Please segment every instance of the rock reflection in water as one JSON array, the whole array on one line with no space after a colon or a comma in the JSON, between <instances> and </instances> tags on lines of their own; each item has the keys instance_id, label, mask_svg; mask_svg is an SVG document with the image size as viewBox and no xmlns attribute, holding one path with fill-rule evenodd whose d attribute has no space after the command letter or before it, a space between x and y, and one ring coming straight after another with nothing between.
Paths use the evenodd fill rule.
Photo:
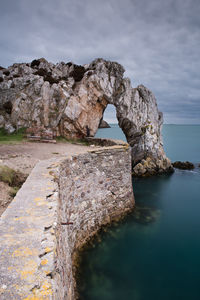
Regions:
<instances>
[{"instance_id":1,"label":"rock reflection in water","mask_svg":"<svg viewBox=\"0 0 200 300\"><path fill-rule=\"evenodd\" d=\"M133 212L133 218L135 222L146 225L150 223L154 222L159 218L160 214L160 210L152 207L149 207L140 205L136 205Z\"/></svg>"}]
</instances>

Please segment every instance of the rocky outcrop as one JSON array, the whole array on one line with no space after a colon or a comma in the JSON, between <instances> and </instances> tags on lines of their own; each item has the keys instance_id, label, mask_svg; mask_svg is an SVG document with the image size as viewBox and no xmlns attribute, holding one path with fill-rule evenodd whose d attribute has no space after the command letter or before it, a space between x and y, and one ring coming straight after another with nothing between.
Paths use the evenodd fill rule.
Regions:
<instances>
[{"instance_id":1,"label":"rocky outcrop","mask_svg":"<svg viewBox=\"0 0 200 300\"><path fill-rule=\"evenodd\" d=\"M52 131L55 136L61 135L70 138L83 138L87 136L94 136L97 130L105 109L108 104L113 104L116 108L118 122L131 146L132 150L133 171L134 175L139 175L146 176L152 173L163 172L168 172L172 170L171 164L165 155L163 148L161 133L161 128L163 120L162 115L158 110L156 100L152 92L142 85L132 89L129 78L123 78L124 69L119 63L96 59L90 64L82 66L62 62L55 65L42 58L27 64L15 64L8 68L0 70L0 127L4 127L9 133L21 127L43 127Z\"/></svg>"},{"instance_id":2,"label":"rocky outcrop","mask_svg":"<svg viewBox=\"0 0 200 300\"><path fill-rule=\"evenodd\" d=\"M183 162L179 161L177 161L172 164L174 168L176 168L184 170L190 170L194 169L195 165L194 167L194 164L188 161Z\"/></svg>"},{"instance_id":3,"label":"rocky outcrop","mask_svg":"<svg viewBox=\"0 0 200 300\"><path fill-rule=\"evenodd\" d=\"M99 127L100 128L110 128L110 126L106 121L102 119L100 122Z\"/></svg>"}]
</instances>

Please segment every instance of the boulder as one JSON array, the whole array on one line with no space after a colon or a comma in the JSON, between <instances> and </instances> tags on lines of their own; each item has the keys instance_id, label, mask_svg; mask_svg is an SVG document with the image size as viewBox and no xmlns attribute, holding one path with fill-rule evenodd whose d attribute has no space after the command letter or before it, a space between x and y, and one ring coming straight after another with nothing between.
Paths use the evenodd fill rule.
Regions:
<instances>
[{"instance_id":1,"label":"boulder","mask_svg":"<svg viewBox=\"0 0 200 300\"><path fill-rule=\"evenodd\" d=\"M142 161L138 163L133 167L133 171L132 175L135 177L148 177L154 175L166 173L166 174L170 174L174 172L174 170L169 159L167 158L166 158L162 160L155 160L157 159L150 157L145 158L147 159L142 159Z\"/></svg>"},{"instance_id":2,"label":"boulder","mask_svg":"<svg viewBox=\"0 0 200 300\"><path fill-rule=\"evenodd\" d=\"M174 161L176 162L172 163L173 167L176 168L185 170L189 170L194 169L194 164L188 161L183 162L179 161Z\"/></svg>"}]
</instances>

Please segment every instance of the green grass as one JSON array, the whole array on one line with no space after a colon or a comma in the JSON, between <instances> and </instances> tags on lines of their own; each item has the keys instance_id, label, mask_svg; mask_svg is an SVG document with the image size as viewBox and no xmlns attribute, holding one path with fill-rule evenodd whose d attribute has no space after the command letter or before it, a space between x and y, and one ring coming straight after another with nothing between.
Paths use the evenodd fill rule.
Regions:
<instances>
[{"instance_id":1,"label":"green grass","mask_svg":"<svg viewBox=\"0 0 200 300\"><path fill-rule=\"evenodd\" d=\"M9 134L2 128L0 128L0 144L12 144L21 143L19 142L27 141L26 135L25 134L26 128L22 128L15 132L11 134ZM57 143L68 143L82 145L88 146L89 144L89 142L83 139L69 139L62 137L57 137L56 139Z\"/></svg>"},{"instance_id":2,"label":"green grass","mask_svg":"<svg viewBox=\"0 0 200 300\"><path fill-rule=\"evenodd\" d=\"M12 186L15 178L15 172L16 174L15 170L12 169L6 166L0 166L0 181L1 181L10 185L11 186Z\"/></svg>"},{"instance_id":3,"label":"green grass","mask_svg":"<svg viewBox=\"0 0 200 300\"><path fill-rule=\"evenodd\" d=\"M27 177L28 176L24 174L19 171L12 169L5 165L0 165L0 181L1 181L8 184L10 186L15 187L19 187L23 184Z\"/></svg>"},{"instance_id":4,"label":"green grass","mask_svg":"<svg viewBox=\"0 0 200 300\"><path fill-rule=\"evenodd\" d=\"M28 176L24 174L19 171L14 170L10 168L9 167L4 165L0 165L0 181L1 181L8 184L8 185L16 188L17 187L21 187L22 183L23 184L27 177Z\"/></svg>"},{"instance_id":5,"label":"green grass","mask_svg":"<svg viewBox=\"0 0 200 300\"><path fill-rule=\"evenodd\" d=\"M60 142L65 143L75 144L89 146L89 142L83 139L69 139L59 136L61 137L57 137L56 140L58 144Z\"/></svg>"},{"instance_id":6,"label":"green grass","mask_svg":"<svg viewBox=\"0 0 200 300\"><path fill-rule=\"evenodd\" d=\"M12 169L5 165L0 165L0 181L5 183L5 184L9 185L10 189L9 194L11 198L14 198L22 185L25 181L27 177L28 176L24 174L19 171Z\"/></svg>"},{"instance_id":7,"label":"green grass","mask_svg":"<svg viewBox=\"0 0 200 300\"><path fill-rule=\"evenodd\" d=\"M19 143L26 140L25 131L27 129L23 128L22 128L15 132L11 134L8 134L5 130L5 129L0 128L0 144L14 144Z\"/></svg>"},{"instance_id":8,"label":"green grass","mask_svg":"<svg viewBox=\"0 0 200 300\"><path fill-rule=\"evenodd\" d=\"M11 187L11 188L9 192L10 197L14 198L15 197L17 193L20 188L18 187Z\"/></svg>"}]
</instances>

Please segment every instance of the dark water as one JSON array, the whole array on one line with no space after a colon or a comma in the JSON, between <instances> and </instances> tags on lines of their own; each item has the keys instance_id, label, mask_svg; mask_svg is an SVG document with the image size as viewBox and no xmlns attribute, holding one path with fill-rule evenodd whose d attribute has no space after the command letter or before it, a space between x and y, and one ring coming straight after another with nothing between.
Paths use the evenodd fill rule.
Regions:
<instances>
[{"instance_id":1,"label":"dark water","mask_svg":"<svg viewBox=\"0 0 200 300\"><path fill-rule=\"evenodd\" d=\"M196 167L193 171L177 171L171 176L163 176L146 179L134 179L133 183L136 202L136 211L117 226L110 228L107 233L101 235L101 243L96 242L93 247L83 253L81 268L81 279L79 283L80 299L89 300L120 300L124 299L141 300L200 300L200 172L200 168ZM187 160L200 164L200 126L187 126L165 125L163 131L166 154L173 160ZM115 126L110 129L102 129L97 135L109 136L111 132L113 138L121 138L119 129Z\"/></svg>"}]
</instances>

